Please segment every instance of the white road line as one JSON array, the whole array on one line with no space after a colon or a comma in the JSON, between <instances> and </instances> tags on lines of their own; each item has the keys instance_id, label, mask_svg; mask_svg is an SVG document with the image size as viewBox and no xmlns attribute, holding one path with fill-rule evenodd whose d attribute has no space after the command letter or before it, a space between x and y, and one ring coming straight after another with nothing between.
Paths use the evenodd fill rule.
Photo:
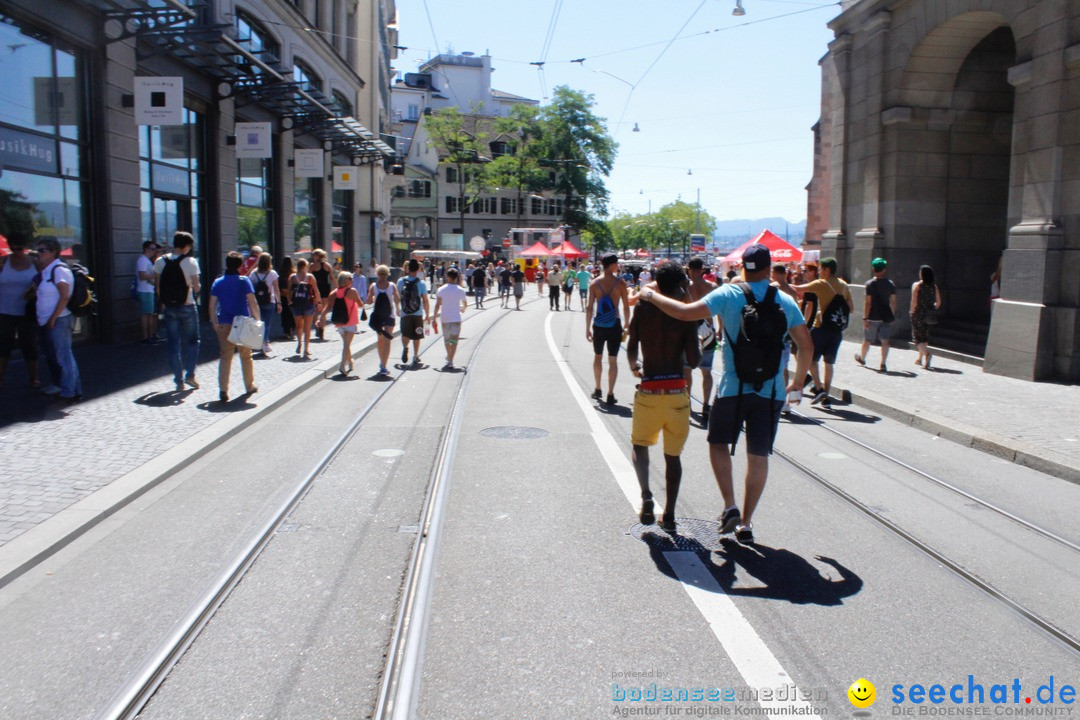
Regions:
<instances>
[{"instance_id":1,"label":"white road line","mask_svg":"<svg viewBox=\"0 0 1080 720\"><path fill-rule=\"evenodd\" d=\"M712 631L749 688L774 688L791 684L791 677L752 626L694 552L670 551L663 553L685 590L708 623ZM545 324L545 334L550 351L575 401L583 413L590 427L592 437L622 491L636 512L640 509L640 492L636 475L628 456L629 448L620 446L603 423L573 376L567 363L560 355L551 330L553 315L548 315ZM799 715L818 716L806 701L797 699L803 694L796 689L793 700L781 701L774 700L761 705L771 711L783 708L796 708ZM790 711L768 714L772 720L787 720Z\"/></svg>"}]
</instances>

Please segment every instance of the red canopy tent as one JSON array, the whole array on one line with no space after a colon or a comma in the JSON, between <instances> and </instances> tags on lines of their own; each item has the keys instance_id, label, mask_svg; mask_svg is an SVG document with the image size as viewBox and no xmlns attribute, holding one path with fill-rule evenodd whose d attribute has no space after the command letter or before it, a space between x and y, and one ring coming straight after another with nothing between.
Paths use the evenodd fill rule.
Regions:
<instances>
[{"instance_id":1,"label":"red canopy tent","mask_svg":"<svg viewBox=\"0 0 1080 720\"><path fill-rule=\"evenodd\" d=\"M5 236L0 235L0 256L6 255L11 253L11 251L7 240Z\"/></svg>"},{"instance_id":2,"label":"red canopy tent","mask_svg":"<svg viewBox=\"0 0 1080 720\"><path fill-rule=\"evenodd\" d=\"M582 252L575 247L571 243L567 241L555 247L550 251L552 256L559 256L565 258L575 259L579 258L588 257L587 253Z\"/></svg>"},{"instance_id":3,"label":"red canopy tent","mask_svg":"<svg viewBox=\"0 0 1080 720\"><path fill-rule=\"evenodd\" d=\"M552 255L552 251L542 242L538 241L522 252L517 255L521 257L546 257Z\"/></svg>"},{"instance_id":4,"label":"red canopy tent","mask_svg":"<svg viewBox=\"0 0 1080 720\"><path fill-rule=\"evenodd\" d=\"M723 258L721 262L732 263L741 262L743 252L754 243L761 244L770 250L771 257L774 262L782 263L799 262L802 258L802 251L791 245L767 229L748 241Z\"/></svg>"},{"instance_id":5,"label":"red canopy tent","mask_svg":"<svg viewBox=\"0 0 1080 720\"><path fill-rule=\"evenodd\" d=\"M643 248L641 248L636 251L635 256L639 258L644 258L651 257L651 252Z\"/></svg>"}]
</instances>

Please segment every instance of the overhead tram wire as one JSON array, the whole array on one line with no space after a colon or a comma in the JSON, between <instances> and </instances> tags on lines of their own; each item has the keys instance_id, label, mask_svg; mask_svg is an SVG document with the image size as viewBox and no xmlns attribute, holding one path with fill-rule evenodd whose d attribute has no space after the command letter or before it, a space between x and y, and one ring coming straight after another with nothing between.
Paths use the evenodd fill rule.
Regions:
<instances>
[{"instance_id":1,"label":"overhead tram wire","mask_svg":"<svg viewBox=\"0 0 1080 720\"><path fill-rule=\"evenodd\" d=\"M632 84L617 124L616 137L621 127L627 110L637 86L639 85L677 39L681 33L708 1L709 0L703 0L687 19L675 34L667 43L658 55L643 73L636 82Z\"/></svg>"}]
</instances>

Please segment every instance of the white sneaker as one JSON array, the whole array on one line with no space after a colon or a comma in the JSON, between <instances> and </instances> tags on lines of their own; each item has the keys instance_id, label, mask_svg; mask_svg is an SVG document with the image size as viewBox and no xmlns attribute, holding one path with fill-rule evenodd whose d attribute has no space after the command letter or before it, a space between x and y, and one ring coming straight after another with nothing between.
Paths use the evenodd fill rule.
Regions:
<instances>
[{"instance_id":1,"label":"white sneaker","mask_svg":"<svg viewBox=\"0 0 1080 720\"><path fill-rule=\"evenodd\" d=\"M60 387L51 384L41 388L41 393L52 396L55 395L59 395L61 391Z\"/></svg>"},{"instance_id":2,"label":"white sneaker","mask_svg":"<svg viewBox=\"0 0 1080 720\"><path fill-rule=\"evenodd\" d=\"M272 353L272 349L269 343L264 343L262 350L263 354L268 356Z\"/></svg>"}]
</instances>

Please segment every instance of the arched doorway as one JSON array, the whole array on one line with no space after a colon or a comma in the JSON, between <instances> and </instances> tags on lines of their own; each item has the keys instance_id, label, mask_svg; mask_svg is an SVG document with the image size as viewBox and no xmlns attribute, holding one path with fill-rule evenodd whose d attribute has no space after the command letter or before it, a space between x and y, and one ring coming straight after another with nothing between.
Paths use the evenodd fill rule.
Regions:
<instances>
[{"instance_id":1,"label":"arched doorway","mask_svg":"<svg viewBox=\"0 0 1080 720\"><path fill-rule=\"evenodd\" d=\"M1008 69L1016 63L1016 44L1009 27L999 27L984 37L966 57L955 77L950 116L943 265L938 270L938 280L947 299L944 326L937 332L941 341L972 346L965 349L983 354L990 321L989 289L990 277L1007 245L1009 228L1008 207L1012 142L1014 91L1008 80Z\"/></svg>"}]
</instances>

